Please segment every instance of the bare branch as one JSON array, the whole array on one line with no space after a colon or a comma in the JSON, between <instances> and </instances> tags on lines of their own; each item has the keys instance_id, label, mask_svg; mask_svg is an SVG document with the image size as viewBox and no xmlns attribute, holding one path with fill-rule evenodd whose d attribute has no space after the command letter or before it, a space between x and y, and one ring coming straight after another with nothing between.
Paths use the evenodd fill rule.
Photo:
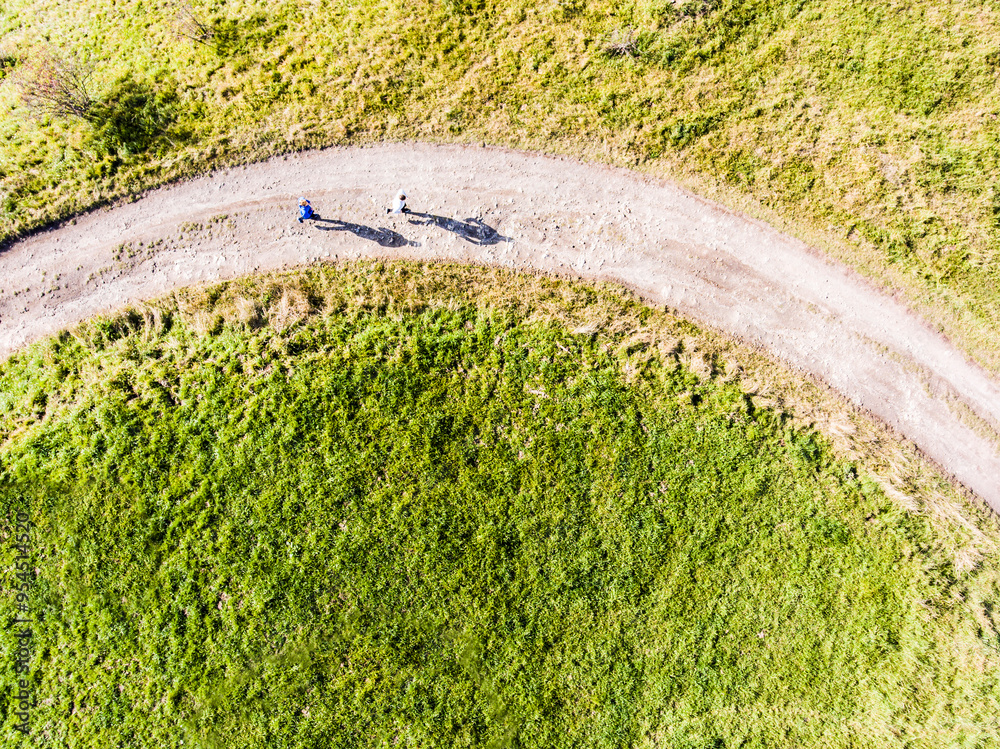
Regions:
<instances>
[{"instance_id":1,"label":"bare branch","mask_svg":"<svg viewBox=\"0 0 1000 749\"><path fill-rule=\"evenodd\" d=\"M90 81L93 70L91 65L82 63L72 57L63 57L51 50L44 50L35 53L17 68L12 78L19 90L22 102L33 112L61 116L71 116L89 120L94 101L90 93Z\"/></svg>"},{"instance_id":2,"label":"bare branch","mask_svg":"<svg viewBox=\"0 0 1000 749\"><path fill-rule=\"evenodd\" d=\"M215 32L211 24L206 22L190 1L178 3L175 10L174 27L176 33L197 43L206 44L212 44Z\"/></svg>"}]
</instances>

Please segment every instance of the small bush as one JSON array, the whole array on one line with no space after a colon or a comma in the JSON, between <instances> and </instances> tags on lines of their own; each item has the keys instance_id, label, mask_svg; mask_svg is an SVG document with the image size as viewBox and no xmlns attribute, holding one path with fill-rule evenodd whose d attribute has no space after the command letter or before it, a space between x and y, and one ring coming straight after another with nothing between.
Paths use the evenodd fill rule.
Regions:
<instances>
[{"instance_id":1,"label":"small bush","mask_svg":"<svg viewBox=\"0 0 1000 749\"><path fill-rule=\"evenodd\" d=\"M216 17L211 21L212 37L211 44L217 56L223 58L250 56L262 49L266 48L271 41L287 29L284 23L273 24L263 15L258 14L244 19L235 19Z\"/></svg>"},{"instance_id":2,"label":"small bush","mask_svg":"<svg viewBox=\"0 0 1000 749\"><path fill-rule=\"evenodd\" d=\"M605 54L612 57L624 57L626 56L634 58L637 56L637 45L638 37L635 28L617 28L607 37L603 46Z\"/></svg>"},{"instance_id":3,"label":"small bush","mask_svg":"<svg viewBox=\"0 0 1000 749\"><path fill-rule=\"evenodd\" d=\"M129 155L147 150L156 140L165 134L168 128L176 119L178 108L178 99L175 89L157 89L147 83L135 81L129 75L117 81L107 96L98 104L92 106L89 118L94 126L93 141L101 151L111 154Z\"/></svg>"},{"instance_id":4,"label":"small bush","mask_svg":"<svg viewBox=\"0 0 1000 749\"><path fill-rule=\"evenodd\" d=\"M557 21L566 22L582 15L586 8L586 4L581 0L557 0L554 16Z\"/></svg>"},{"instance_id":5,"label":"small bush","mask_svg":"<svg viewBox=\"0 0 1000 749\"><path fill-rule=\"evenodd\" d=\"M176 35L209 47L221 58L229 58L248 54L253 49L264 45L285 28L279 23L275 29L270 26L266 17L259 14L242 19L205 14L191 2L178 3L174 12L173 27ZM472 9L464 12L474 12L482 9L483 0L452 0L448 5L449 9L452 5Z\"/></svg>"},{"instance_id":6,"label":"small bush","mask_svg":"<svg viewBox=\"0 0 1000 749\"><path fill-rule=\"evenodd\" d=\"M0 52L0 80L3 80L15 67L17 63L17 59L12 55Z\"/></svg>"}]
</instances>

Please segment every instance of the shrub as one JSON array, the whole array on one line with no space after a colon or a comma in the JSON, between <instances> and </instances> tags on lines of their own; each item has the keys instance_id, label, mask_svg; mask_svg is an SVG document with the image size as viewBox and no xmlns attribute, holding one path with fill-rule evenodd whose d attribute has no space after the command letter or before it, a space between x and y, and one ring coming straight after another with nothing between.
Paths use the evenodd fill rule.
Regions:
<instances>
[{"instance_id":1,"label":"shrub","mask_svg":"<svg viewBox=\"0 0 1000 749\"><path fill-rule=\"evenodd\" d=\"M635 28L617 28L606 39L604 45L604 51L608 56L615 57L623 57L627 56L633 58L637 56L637 43L638 37Z\"/></svg>"},{"instance_id":2,"label":"shrub","mask_svg":"<svg viewBox=\"0 0 1000 749\"><path fill-rule=\"evenodd\" d=\"M9 72L13 70L17 63L17 59L12 55L5 52L0 52L0 80L3 80L7 76Z\"/></svg>"},{"instance_id":3,"label":"shrub","mask_svg":"<svg viewBox=\"0 0 1000 749\"><path fill-rule=\"evenodd\" d=\"M165 134L168 128L176 119L179 101L174 89L157 89L147 83L135 81L129 74L115 83L107 96L99 103L92 106L89 118L94 127L93 141L103 152L124 155L128 155L145 151L160 137Z\"/></svg>"}]
</instances>

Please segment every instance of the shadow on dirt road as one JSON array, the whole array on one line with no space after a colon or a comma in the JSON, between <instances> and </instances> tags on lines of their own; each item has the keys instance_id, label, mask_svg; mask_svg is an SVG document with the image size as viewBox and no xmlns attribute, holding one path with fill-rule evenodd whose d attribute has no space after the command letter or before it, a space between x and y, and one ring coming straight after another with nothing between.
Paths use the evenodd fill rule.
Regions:
<instances>
[{"instance_id":1,"label":"shadow on dirt road","mask_svg":"<svg viewBox=\"0 0 1000 749\"><path fill-rule=\"evenodd\" d=\"M407 239L397 232L383 228L375 228L336 219L326 219L314 216L314 221L319 229L325 231L348 231L361 238L372 241L383 247L390 247L395 248L407 246L414 247L419 247L420 243Z\"/></svg>"}]
</instances>

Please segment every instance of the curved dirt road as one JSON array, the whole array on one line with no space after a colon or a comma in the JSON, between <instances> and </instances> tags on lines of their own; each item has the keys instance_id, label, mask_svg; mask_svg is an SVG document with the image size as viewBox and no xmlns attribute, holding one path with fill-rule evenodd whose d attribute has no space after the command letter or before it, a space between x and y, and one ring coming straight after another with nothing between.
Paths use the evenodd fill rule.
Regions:
<instances>
[{"instance_id":1,"label":"curved dirt road","mask_svg":"<svg viewBox=\"0 0 1000 749\"><path fill-rule=\"evenodd\" d=\"M908 438L936 463L1000 512L1000 385L906 309L850 272L769 227L668 185L621 170L499 149L392 144L379 147L325 150L238 168L151 193L134 203L88 214L69 225L28 238L0 254L0 357L5 357L25 343L132 300L158 296L172 288L314 261L379 256L472 262L615 281L706 325L755 343L799 369L816 376ZM384 209L399 186L407 189L414 214L388 217ZM299 225L295 219L295 199L307 194L323 220Z\"/></svg>"}]
</instances>

